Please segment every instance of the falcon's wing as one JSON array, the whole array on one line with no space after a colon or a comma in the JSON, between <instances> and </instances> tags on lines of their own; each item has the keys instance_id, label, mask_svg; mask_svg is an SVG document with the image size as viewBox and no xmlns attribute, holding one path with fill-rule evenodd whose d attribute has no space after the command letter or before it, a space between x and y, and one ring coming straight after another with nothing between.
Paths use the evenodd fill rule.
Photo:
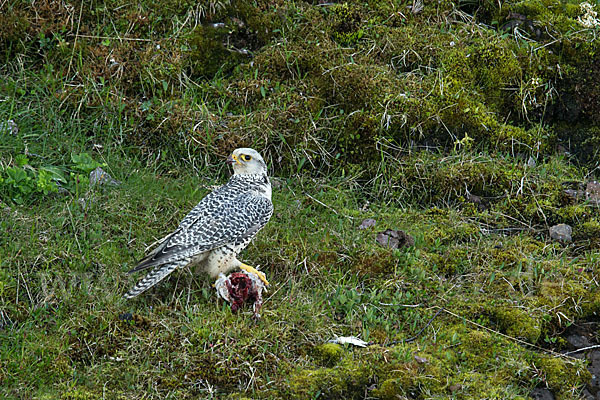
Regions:
<instances>
[{"instance_id":1,"label":"falcon's wing","mask_svg":"<svg viewBox=\"0 0 600 400\"><path fill-rule=\"evenodd\" d=\"M256 234L269 220L273 211L273 205L269 199L250 193L243 193L215 207L196 207L184 220L178 229L169 236L152 253L142 260L130 273L177 260L187 258L211 250L229 243L242 243Z\"/></svg>"}]
</instances>

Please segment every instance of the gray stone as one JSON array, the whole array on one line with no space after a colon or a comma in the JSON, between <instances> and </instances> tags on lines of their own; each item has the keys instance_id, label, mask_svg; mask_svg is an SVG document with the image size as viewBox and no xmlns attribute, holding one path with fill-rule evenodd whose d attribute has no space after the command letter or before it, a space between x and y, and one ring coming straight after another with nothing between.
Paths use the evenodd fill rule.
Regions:
<instances>
[{"instance_id":1,"label":"gray stone","mask_svg":"<svg viewBox=\"0 0 600 400\"><path fill-rule=\"evenodd\" d=\"M372 219L373 218L370 218L363 220L359 226L358 229L366 229L372 227L376 225L376 220Z\"/></svg>"},{"instance_id":2,"label":"gray stone","mask_svg":"<svg viewBox=\"0 0 600 400\"><path fill-rule=\"evenodd\" d=\"M590 346L592 346L592 344L586 336L577 334L572 334L574 335L570 335L565 338L568 343L571 344L574 348L578 349Z\"/></svg>"},{"instance_id":3,"label":"gray stone","mask_svg":"<svg viewBox=\"0 0 600 400\"><path fill-rule=\"evenodd\" d=\"M409 234L401 230L394 230L389 229L378 233L376 237L376 241L381 245L388 248L395 249L413 246L415 243L415 239Z\"/></svg>"},{"instance_id":4,"label":"gray stone","mask_svg":"<svg viewBox=\"0 0 600 400\"><path fill-rule=\"evenodd\" d=\"M542 388L536 388L531 392L530 396L535 400L554 400L555 398L552 392L551 393L548 389Z\"/></svg>"},{"instance_id":5,"label":"gray stone","mask_svg":"<svg viewBox=\"0 0 600 400\"><path fill-rule=\"evenodd\" d=\"M586 192L586 198L588 202L593 204L600 205L600 183L596 181L592 181L594 182L588 182L587 184L585 194Z\"/></svg>"},{"instance_id":6,"label":"gray stone","mask_svg":"<svg viewBox=\"0 0 600 400\"><path fill-rule=\"evenodd\" d=\"M562 242L572 242L572 227L566 224L559 224L551 227L549 231L551 238Z\"/></svg>"}]
</instances>

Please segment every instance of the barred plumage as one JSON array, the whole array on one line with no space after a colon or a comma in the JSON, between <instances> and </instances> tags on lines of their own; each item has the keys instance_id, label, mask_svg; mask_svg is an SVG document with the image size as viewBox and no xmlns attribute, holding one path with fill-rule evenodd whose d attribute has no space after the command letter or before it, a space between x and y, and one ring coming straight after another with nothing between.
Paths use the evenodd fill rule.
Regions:
<instances>
[{"instance_id":1,"label":"barred plumage","mask_svg":"<svg viewBox=\"0 0 600 400\"><path fill-rule=\"evenodd\" d=\"M272 214L273 210L271 199L271 186L268 178L266 165L259 153L252 149L244 148L235 150L228 160L233 166L234 174L227 183L209 194L199 202L182 221L176 230L164 238L160 245L140 262L130 273L153 267L155 268L133 288L123 296L127 298L133 298L157 284L175 270L191 264L203 266L205 271L215 278L221 273L225 274L235 268L254 269L237 260L237 254L246 247L259 230L266 225ZM258 274L263 280L265 275Z\"/></svg>"}]
</instances>

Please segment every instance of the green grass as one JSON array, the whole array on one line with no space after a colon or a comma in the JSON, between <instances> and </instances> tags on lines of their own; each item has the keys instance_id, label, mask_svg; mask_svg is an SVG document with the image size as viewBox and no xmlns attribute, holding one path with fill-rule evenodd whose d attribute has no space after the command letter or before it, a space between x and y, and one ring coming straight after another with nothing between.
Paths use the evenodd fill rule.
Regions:
<instances>
[{"instance_id":1,"label":"green grass","mask_svg":"<svg viewBox=\"0 0 600 400\"><path fill-rule=\"evenodd\" d=\"M169 398L216 397L239 392L254 398L308 398L316 395L356 397L365 389L336 383L336 374L356 374L359 382L379 382L373 395L385 398L384 390L406 393L418 389L422 397L443 395L456 382L464 386L457 398L498 395L504 398L525 397L534 384L549 382L555 371L549 368L540 372L538 362L553 357L443 312L414 343L390 346L386 343L414 336L440 306L496 331L550 348L557 348L560 330L577 319L590 317L600 308L600 300L592 280L599 251L590 249L573 258L570 250L529 232L508 236L481 232L487 225L473 218L472 212L453 208L445 210L398 209L392 205L371 203L368 211L360 211L362 200L350 181L291 179L274 192L275 215L244 255L245 261L263 268L273 283L259 323L253 321L250 310L235 314L217 300L208 278L181 271L138 300L125 301L119 297L138 279L124 273L143 255L145 247L173 227L214 182L194 175L166 179L132 166L121 169L123 185L108 190L85 190L86 208L71 194L54 194L28 207L3 205L2 278L2 390L6 397L93 398L109 392L109 397L154 397ZM376 344L368 349L345 349L339 365L322 371L314 347L338 335L357 335ZM399 227L416 236L415 248L392 251L381 248L374 241L375 231ZM361 219L373 216L378 222L375 230L358 230ZM556 358L562 368L584 371L582 364ZM572 378L573 385L582 385L586 374ZM430 360L422 366L414 361L414 354ZM396 367L409 370L410 378L396 372ZM121 320L123 313L133 313L133 321Z\"/></svg>"},{"instance_id":2,"label":"green grass","mask_svg":"<svg viewBox=\"0 0 600 400\"><path fill-rule=\"evenodd\" d=\"M169 0L131 4L117 1L55 9L45 3L10 0L0 12L0 123L14 119L20 132L0 131L0 397L20 399L173 398L357 399L368 398L528 399L533 388L549 388L558 399L577 399L590 378L585 362L556 354L569 347L562 335L571 324L597 320L600 304L597 267L600 261L600 211L598 206L564 193L598 177L597 83L595 31L579 29L577 4L531 1L481 4L441 2L414 14L404 3L349 2L332 5L270 1L200 2L200 6ZM226 181L230 171L222 161L235 147L254 146L266 156L274 183L274 216L240 258L264 270L271 283L258 323L249 308L235 314L216 296L211 280L188 270L179 271L141 297L127 302L121 297L141 276L125 273L213 187ZM526 38L491 28L509 21L509 11L524 15L545 28L543 36ZM416 238L412 247L390 251L375 242L376 233L388 229L402 229ZM98 164L122 184L114 187L89 187L88 174ZM573 244L551 241L547 228L559 222L573 226ZM365 349L322 344L335 337L353 335L373 343ZM226 24L226 29L195 28L196 21ZM364 218L375 218L375 228L358 228ZM47 180L46 171L55 171L63 180ZM30 178L10 182L12 173Z\"/></svg>"}]
</instances>

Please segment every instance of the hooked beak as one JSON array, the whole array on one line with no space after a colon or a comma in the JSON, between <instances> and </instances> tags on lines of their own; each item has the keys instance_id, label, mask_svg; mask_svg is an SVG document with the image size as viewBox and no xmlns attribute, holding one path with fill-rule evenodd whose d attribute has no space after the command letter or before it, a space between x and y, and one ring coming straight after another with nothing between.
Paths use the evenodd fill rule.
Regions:
<instances>
[{"instance_id":1,"label":"hooked beak","mask_svg":"<svg viewBox=\"0 0 600 400\"><path fill-rule=\"evenodd\" d=\"M232 164L236 163L240 165L241 165L240 161L238 160L237 156L236 156L232 154L227 158L226 163L231 165Z\"/></svg>"}]
</instances>

